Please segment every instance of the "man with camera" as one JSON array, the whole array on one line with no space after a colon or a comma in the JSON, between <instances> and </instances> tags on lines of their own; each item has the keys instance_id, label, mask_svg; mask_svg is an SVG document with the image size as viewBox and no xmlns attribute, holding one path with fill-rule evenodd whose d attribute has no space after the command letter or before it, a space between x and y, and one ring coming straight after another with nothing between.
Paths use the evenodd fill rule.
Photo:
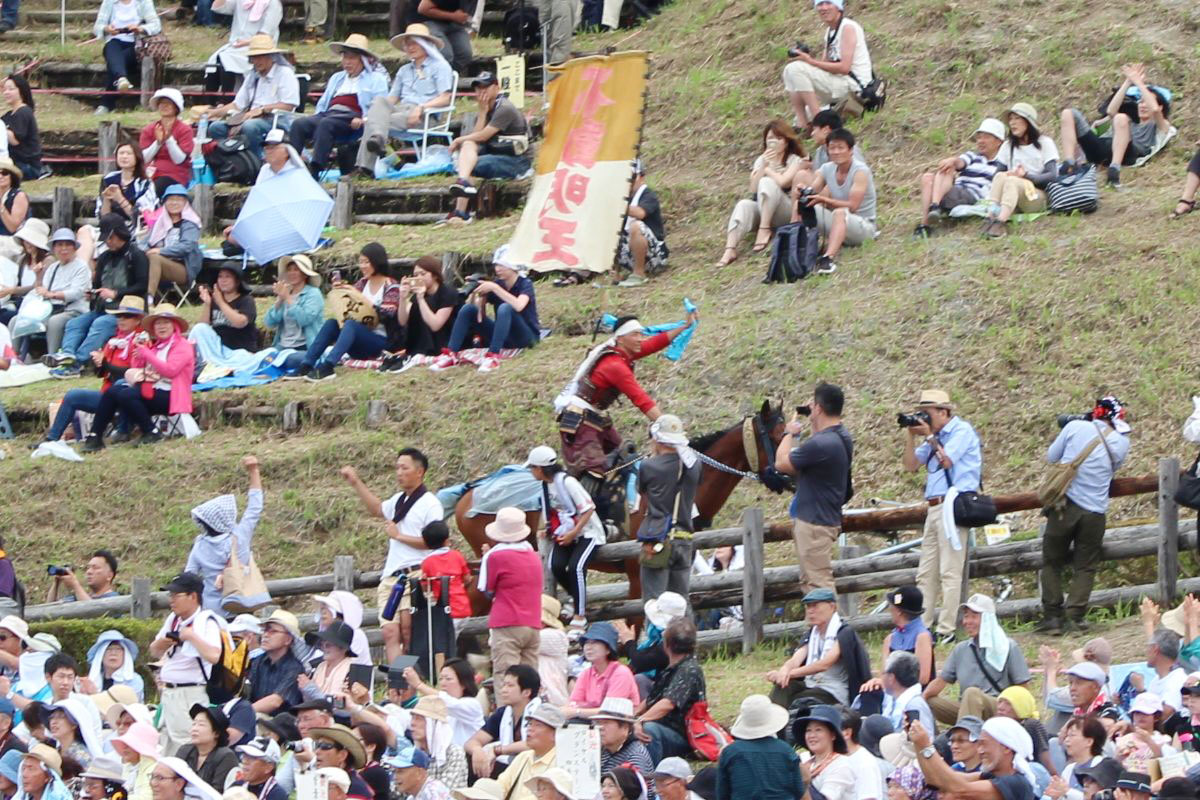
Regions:
<instances>
[{"instance_id":1,"label":"man with camera","mask_svg":"<svg viewBox=\"0 0 1200 800\"><path fill-rule=\"evenodd\" d=\"M963 492L977 492L981 484L982 457L980 440L971 425L956 415L948 394L940 390L923 390L913 414L899 414L898 423L906 431L902 464L906 471L915 472L923 466L926 470L925 495L929 508L924 527L917 577L917 582L926 600L925 624L933 631L936 613L936 637L939 644L954 642L963 588L963 573L967 557L968 528L946 523L942 501L953 503L953 496Z\"/></svg>"},{"instance_id":2,"label":"man with camera","mask_svg":"<svg viewBox=\"0 0 1200 800\"><path fill-rule=\"evenodd\" d=\"M793 521L793 537L802 571L801 586L806 592L816 588L833 589L832 554L842 523L842 507L853 494L851 474L854 441L841 423L845 395L839 386L823 382L816 387L809 404L797 408L797 417L786 426L784 435L775 454L776 470L795 477L796 491L789 511ZM796 442L804 427L801 417L807 417L811 436L802 443Z\"/></svg>"},{"instance_id":3,"label":"man with camera","mask_svg":"<svg viewBox=\"0 0 1200 800\"><path fill-rule=\"evenodd\" d=\"M814 7L818 16L827 27L823 57L814 56L806 45L798 45L788 50L789 62L783 70L783 81L795 114L796 124L810 129L814 119L823 104L836 105L839 101L860 91L872 81L873 69L863 30L859 23L846 17L844 11L844 0L815 0Z\"/></svg>"},{"instance_id":4,"label":"man with camera","mask_svg":"<svg viewBox=\"0 0 1200 800\"><path fill-rule=\"evenodd\" d=\"M74 602L80 600L100 599L119 596L114 584L118 568L117 558L110 550L96 550L89 559L85 571L86 589L70 567L49 565L46 572L54 579L48 593L46 602ZM62 595L64 588L70 589L69 593Z\"/></svg>"},{"instance_id":5,"label":"man with camera","mask_svg":"<svg viewBox=\"0 0 1200 800\"><path fill-rule=\"evenodd\" d=\"M1084 619L1101 556L1111 480L1128 455L1130 427L1124 418L1126 409L1115 396L1100 397L1091 413L1067 421L1047 452L1047 463L1067 466L1075 473L1061 498L1043 510L1046 520L1043 533L1043 565L1040 575L1043 610L1043 618L1036 631L1048 633L1084 630L1089 626ZM1068 566L1072 568L1073 576L1066 599L1064 619L1063 577Z\"/></svg>"}]
</instances>

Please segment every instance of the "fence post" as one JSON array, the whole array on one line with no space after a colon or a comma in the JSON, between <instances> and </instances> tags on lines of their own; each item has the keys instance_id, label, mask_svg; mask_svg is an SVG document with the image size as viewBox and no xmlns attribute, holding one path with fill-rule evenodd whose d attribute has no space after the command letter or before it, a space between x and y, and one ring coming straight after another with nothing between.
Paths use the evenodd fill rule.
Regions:
<instances>
[{"instance_id":1,"label":"fence post","mask_svg":"<svg viewBox=\"0 0 1200 800\"><path fill-rule=\"evenodd\" d=\"M216 228L215 211L215 198L213 185L205 183L198 183L193 190L192 204L197 214L200 218L202 231L206 233L210 232Z\"/></svg>"},{"instance_id":2,"label":"fence post","mask_svg":"<svg viewBox=\"0 0 1200 800\"><path fill-rule=\"evenodd\" d=\"M858 615L859 607L859 595L855 592L837 593L838 612L842 619L848 619ZM858 545L843 544L839 545L839 559L847 559L867 555L866 548ZM841 534L841 539L846 540L846 534Z\"/></svg>"},{"instance_id":3,"label":"fence post","mask_svg":"<svg viewBox=\"0 0 1200 800\"><path fill-rule=\"evenodd\" d=\"M149 578L141 577L134 577L132 587L131 616L138 619L149 619L152 615L151 592L151 582Z\"/></svg>"},{"instance_id":4,"label":"fence post","mask_svg":"<svg viewBox=\"0 0 1200 800\"><path fill-rule=\"evenodd\" d=\"M58 186L53 189L52 212L52 229L64 228L75 230L75 191L69 187Z\"/></svg>"},{"instance_id":5,"label":"fence post","mask_svg":"<svg viewBox=\"0 0 1200 800\"><path fill-rule=\"evenodd\" d=\"M1178 506L1174 499L1175 492L1178 488L1180 471L1178 458L1160 458L1158 471L1159 487L1158 492L1159 520L1158 583L1159 604L1164 610L1174 605L1178 575L1179 528L1178 523Z\"/></svg>"},{"instance_id":6,"label":"fence post","mask_svg":"<svg viewBox=\"0 0 1200 800\"><path fill-rule=\"evenodd\" d=\"M118 142L119 122L114 120L107 120L99 122L98 135L98 165L100 174L103 175L116 169L115 154Z\"/></svg>"},{"instance_id":7,"label":"fence post","mask_svg":"<svg viewBox=\"0 0 1200 800\"><path fill-rule=\"evenodd\" d=\"M369 429L377 429L386 421L388 412L388 405L385 401L377 399L371 399L367 404L365 425Z\"/></svg>"},{"instance_id":8,"label":"fence post","mask_svg":"<svg viewBox=\"0 0 1200 800\"><path fill-rule=\"evenodd\" d=\"M334 589L337 590L354 592L355 587L355 580L356 576L353 556L345 555L335 556L334 565Z\"/></svg>"},{"instance_id":9,"label":"fence post","mask_svg":"<svg viewBox=\"0 0 1200 800\"><path fill-rule=\"evenodd\" d=\"M749 653L762 641L765 614L764 605L764 517L761 508L749 508L744 511L742 519L743 533L743 586L742 607L743 619L742 650L744 654Z\"/></svg>"},{"instance_id":10,"label":"fence post","mask_svg":"<svg viewBox=\"0 0 1200 800\"><path fill-rule=\"evenodd\" d=\"M353 225L353 205L354 187L352 181L348 178L343 177L336 183L335 198L335 204L332 217L332 225L339 229L350 229Z\"/></svg>"},{"instance_id":11,"label":"fence post","mask_svg":"<svg viewBox=\"0 0 1200 800\"><path fill-rule=\"evenodd\" d=\"M284 432L290 432L299 429L300 425L300 403L297 401L291 401L284 406L283 413L283 420L282 424Z\"/></svg>"}]
</instances>

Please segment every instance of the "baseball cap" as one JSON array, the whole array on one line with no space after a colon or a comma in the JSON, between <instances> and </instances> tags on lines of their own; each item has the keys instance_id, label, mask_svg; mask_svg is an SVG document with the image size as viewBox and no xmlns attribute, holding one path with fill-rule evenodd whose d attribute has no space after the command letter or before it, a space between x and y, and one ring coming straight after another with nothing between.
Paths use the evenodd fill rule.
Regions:
<instances>
[{"instance_id":1,"label":"baseball cap","mask_svg":"<svg viewBox=\"0 0 1200 800\"><path fill-rule=\"evenodd\" d=\"M494 85L498 83L498 80L495 74L489 71L483 71L476 76L471 83L472 88Z\"/></svg>"},{"instance_id":2,"label":"baseball cap","mask_svg":"<svg viewBox=\"0 0 1200 800\"><path fill-rule=\"evenodd\" d=\"M278 763L281 757L279 745L275 740L264 736L259 736L252 739L247 743L236 748L237 752L248 757L269 761L273 763Z\"/></svg>"},{"instance_id":3,"label":"baseball cap","mask_svg":"<svg viewBox=\"0 0 1200 800\"><path fill-rule=\"evenodd\" d=\"M182 572L170 580L162 589L170 593L194 593L198 595L202 595L204 587L203 579L199 575L189 572Z\"/></svg>"},{"instance_id":4,"label":"baseball cap","mask_svg":"<svg viewBox=\"0 0 1200 800\"><path fill-rule=\"evenodd\" d=\"M962 729L968 732L969 740L973 742L978 741L982 730L983 722L980 718L972 715L968 715L959 718L957 722L949 728L950 732L956 729Z\"/></svg>"},{"instance_id":5,"label":"baseball cap","mask_svg":"<svg viewBox=\"0 0 1200 800\"><path fill-rule=\"evenodd\" d=\"M660 761L654 770L651 776L653 778L665 777L666 778L674 778L689 781L693 778L693 774L686 760L679 757L669 757Z\"/></svg>"},{"instance_id":6,"label":"baseball cap","mask_svg":"<svg viewBox=\"0 0 1200 800\"><path fill-rule=\"evenodd\" d=\"M558 459L557 454L553 448L545 445L540 445L533 448L530 452L524 466L536 466L543 467L552 465L556 463Z\"/></svg>"},{"instance_id":7,"label":"baseball cap","mask_svg":"<svg viewBox=\"0 0 1200 800\"><path fill-rule=\"evenodd\" d=\"M403 769L413 767L428 769L430 765L430 757L422 750L414 746L409 746L396 755L385 758L382 763L392 769Z\"/></svg>"},{"instance_id":8,"label":"baseball cap","mask_svg":"<svg viewBox=\"0 0 1200 800\"><path fill-rule=\"evenodd\" d=\"M986 595L978 593L971 595L961 606L981 614L990 613L994 614L996 610L994 600Z\"/></svg>"},{"instance_id":9,"label":"baseball cap","mask_svg":"<svg viewBox=\"0 0 1200 800\"><path fill-rule=\"evenodd\" d=\"M272 128L266 135L264 139L264 146L284 143L285 137L285 132L279 128Z\"/></svg>"},{"instance_id":10,"label":"baseball cap","mask_svg":"<svg viewBox=\"0 0 1200 800\"><path fill-rule=\"evenodd\" d=\"M1072 666L1065 674L1094 682L1101 685L1105 684L1107 677L1104 671L1098 664L1088 661L1082 661Z\"/></svg>"}]
</instances>

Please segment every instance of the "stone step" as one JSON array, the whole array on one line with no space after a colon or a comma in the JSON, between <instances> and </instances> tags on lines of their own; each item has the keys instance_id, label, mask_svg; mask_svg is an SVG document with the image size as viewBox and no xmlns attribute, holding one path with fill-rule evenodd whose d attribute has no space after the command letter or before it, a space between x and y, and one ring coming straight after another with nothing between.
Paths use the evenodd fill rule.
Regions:
<instances>
[{"instance_id":1,"label":"stone step","mask_svg":"<svg viewBox=\"0 0 1200 800\"><path fill-rule=\"evenodd\" d=\"M54 25L58 26L63 15L68 23L94 22L96 15L96 11L87 9L69 9L64 12L57 10L46 10L33 9L29 10L22 10L21 16L26 24Z\"/></svg>"}]
</instances>

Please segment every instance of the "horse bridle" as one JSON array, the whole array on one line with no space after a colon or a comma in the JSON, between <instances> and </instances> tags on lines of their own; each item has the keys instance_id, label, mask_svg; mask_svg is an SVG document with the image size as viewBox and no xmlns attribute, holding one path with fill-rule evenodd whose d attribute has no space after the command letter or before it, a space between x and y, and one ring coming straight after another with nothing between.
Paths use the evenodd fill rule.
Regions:
<instances>
[{"instance_id":1,"label":"horse bridle","mask_svg":"<svg viewBox=\"0 0 1200 800\"><path fill-rule=\"evenodd\" d=\"M795 489L792 477L781 472L774 466L773 457L775 449L770 440L768 421L759 419L760 415L756 414L744 418L742 424L743 447L747 461L754 471L742 471L717 461L706 455L697 451L700 461L706 465L718 471L757 481L770 491L777 494ZM760 452L764 454L767 463L763 464L759 456Z\"/></svg>"}]
</instances>

